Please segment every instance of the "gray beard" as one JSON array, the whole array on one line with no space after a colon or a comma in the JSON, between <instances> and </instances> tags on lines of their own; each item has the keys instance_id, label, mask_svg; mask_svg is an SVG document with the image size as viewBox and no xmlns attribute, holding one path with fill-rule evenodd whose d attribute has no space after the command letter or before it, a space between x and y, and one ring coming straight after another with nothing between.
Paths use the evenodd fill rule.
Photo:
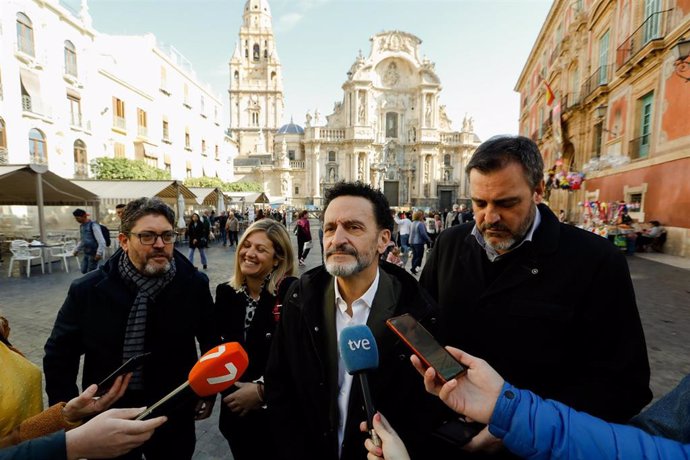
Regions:
<instances>
[{"instance_id":1,"label":"gray beard","mask_svg":"<svg viewBox=\"0 0 690 460\"><path fill-rule=\"evenodd\" d=\"M355 256L355 262L339 263L329 261L329 257L334 251L327 251L326 256L325 269L326 267L327 272L333 276L342 277L348 277L361 272L372 264L373 258L366 257L361 255L352 249L351 255Z\"/></svg>"},{"instance_id":2,"label":"gray beard","mask_svg":"<svg viewBox=\"0 0 690 460\"><path fill-rule=\"evenodd\" d=\"M144 268L144 275L152 277L157 277L161 276L170 271L171 267L171 263L168 261L161 267L155 267L151 265L151 264L147 262Z\"/></svg>"},{"instance_id":3,"label":"gray beard","mask_svg":"<svg viewBox=\"0 0 690 460\"><path fill-rule=\"evenodd\" d=\"M529 230L533 224L536 216L536 205L533 205L528 218L523 221L520 226L512 236L506 240L491 244L486 238L484 240L487 246L491 247L494 251L507 251L517 243L523 240Z\"/></svg>"}]
</instances>

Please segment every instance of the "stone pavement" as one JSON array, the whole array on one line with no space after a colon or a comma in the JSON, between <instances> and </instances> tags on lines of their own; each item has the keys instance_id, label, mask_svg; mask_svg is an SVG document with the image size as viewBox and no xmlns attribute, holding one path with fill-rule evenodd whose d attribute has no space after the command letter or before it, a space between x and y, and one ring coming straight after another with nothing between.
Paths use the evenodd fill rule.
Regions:
<instances>
[{"instance_id":1,"label":"stone pavement","mask_svg":"<svg viewBox=\"0 0 690 460\"><path fill-rule=\"evenodd\" d=\"M651 386L656 399L673 388L680 379L690 372L690 275L690 270L631 255L628 260L647 341L652 374ZM10 322L12 329L11 340L31 361L40 366L42 362L44 343L50 333L56 315L66 295L70 282L80 276L73 261L70 274L65 273L59 263L53 263L53 273L43 275L34 266L31 278L14 276L8 279L6 274L8 259L6 258L0 268L0 311ZM217 401L213 414L210 418L197 424L197 449L193 458L199 460L232 458L224 438L219 434L217 427L219 410ZM214 296L216 286L230 277L236 250L214 245L208 250L210 287ZM314 245L306 261L307 266L299 268L301 273L321 263L320 250L316 229L317 221L312 221ZM581 295L585 302L588 294L579 291L575 283L570 294ZM186 254L186 247L181 247L182 252ZM200 267L198 254L195 260ZM615 290L618 286L609 286Z\"/></svg>"}]
</instances>

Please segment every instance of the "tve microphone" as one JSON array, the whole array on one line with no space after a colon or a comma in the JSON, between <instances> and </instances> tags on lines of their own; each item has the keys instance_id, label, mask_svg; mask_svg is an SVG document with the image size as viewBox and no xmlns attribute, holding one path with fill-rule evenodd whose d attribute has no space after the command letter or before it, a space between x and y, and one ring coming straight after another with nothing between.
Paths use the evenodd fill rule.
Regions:
<instances>
[{"instance_id":1,"label":"tve microphone","mask_svg":"<svg viewBox=\"0 0 690 460\"><path fill-rule=\"evenodd\" d=\"M155 410L186 388L191 387L195 394L201 397L210 396L225 390L235 383L247 369L248 363L248 355L238 342L229 342L218 346L205 353L193 367L189 373L188 380L156 403L137 416L135 420L142 420L150 415Z\"/></svg>"},{"instance_id":2,"label":"tve microphone","mask_svg":"<svg viewBox=\"0 0 690 460\"><path fill-rule=\"evenodd\" d=\"M358 376L360 383L364 401L367 418L367 427L373 443L378 446L382 445L380 439L373 429L372 422L375 410L372 400L366 372L370 370L378 368L379 359L378 356L378 351L375 339L370 329L365 325L348 326L342 330L339 340L340 352L346 369L349 374Z\"/></svg>"}]
</instances>

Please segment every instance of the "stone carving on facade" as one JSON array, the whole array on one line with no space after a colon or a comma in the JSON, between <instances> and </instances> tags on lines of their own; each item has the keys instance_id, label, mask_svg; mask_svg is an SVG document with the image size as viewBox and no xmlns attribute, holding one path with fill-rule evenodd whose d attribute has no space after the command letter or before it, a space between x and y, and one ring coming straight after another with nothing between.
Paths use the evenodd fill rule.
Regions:
<instances>
[{"instance_id":1,"label":"stone carving on facade","mask_svg":"<svg viewBox=\"0 0 690 460\"><path fill-rule=\"evenodd\" d=\"M312 117L311 112L308 110L305 116L305 126L307 127L311 127Z\"/></svg>"},{"instance_id":2,"label":"stone carving on facade","mask_svg":"<svg viewBox=\"0 0 690 460\"><path fill-rule=\"evenodd\" d=\"M329 168L328 178L330 183L335 183L337 180L336 172L335 167L330 167L332 168Z\"/></svg>"},{"instance_id":3,"label":"stone carving on facade","mask_svg":"<svg viewBox=\"0 0 690 460\"><path fill-rule=\"evenodd\" d=\"M390 62L388 65L383 77L383 81L384 85L391 87L395 86L399 83L400 79L400 75L397 68L397 64L394 62Z\"/></svg>"},{"instance_id":4,"label":"stone carving on facade","mask_svg":"<svg viewBox=\"0 0 690 460\"><path fill-rule=\"evenodd\" d=\"M358 165L357 180L362 181L364 181L364 177L365 165L364 166L365 161L364 157L360 155L358 155Z\"/></svg>"},{"instance_id":5,"label":"stone carving on facade","mask_svg":"<svg viewBox=\"0 0 690 460\"><path fill-rule=\"evenodd\" d=\"M320 113L317 108L314 113L314 125L317 126L320 122Z\"/></svg>"},{"instance_id":6,"label":"stone carving on facade","mask_svg":"<svg viewBox=\"0 0 690 460\"><path fill-rule=\"evenodd\" d=\"M446 110L446 106L444 105L440 105L439 109L439 113L440 129L443 130L451 130L452 121L449 119Z\"/></svg>"},{"instance_id":7,"label":"stone carving on facade","mask_svg":"<svg viewBox=\"0 0 690 460\"><path fill-rule=\"evenodd\" d=\"M473 119L472 117L468 117L466 113L465 116L463 120L462 132L473 132Z\"/></svg>"},{"instance_id":8,"label":"stone carving on facade","mask_svg":"<svg viewBox=\"0 0 690 460\"><path fill-rule=\"evenodd\" d=\"M359 95L358 99L359 109L358 120L359 124L365 124L366 122L366 92L364 91L359 91Z\"/></svg>"},{"instance_id":9,"label":"stone carving on facade","mask_svg":"<svg viewBox=\"0 0 690 460\"><path fill-rule=\"evenodd\" d=\"M432 97L431 93L426 95L425 110L425 124L428 128L431 126L432 116Z\"/></svg>"},{"instance_id":10,"label":"stone carving on facade","mask_svg":"<svg viewBox=\"0 0 690 460\"><path fill-rule=\"evenodd\" d=\"M394 31L387 34L381 37L379 45L379 51L396 51L411 52L414 46L409 43L410 39L406 36L398 31Z\"/></svg>"}]
</instances>

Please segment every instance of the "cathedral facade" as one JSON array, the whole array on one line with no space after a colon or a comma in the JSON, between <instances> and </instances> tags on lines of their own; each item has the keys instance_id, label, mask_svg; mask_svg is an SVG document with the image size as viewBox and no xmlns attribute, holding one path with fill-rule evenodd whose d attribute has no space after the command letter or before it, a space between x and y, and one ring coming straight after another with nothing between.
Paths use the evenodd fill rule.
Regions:
<instances>
[{"instance_id":1,"label":"cathedral facade","mask_svg":"<svg viewBox=\"0 0 690 460\"><path fill-rule=\"evenodd\" d=\"M347 73L341 101L335 103L332 113L322 119L319 113L307 113L303 127L291 122L278 128L276 123L282 118L283 102L281 74L271 27L270 9L266 0L247 0L238 45L230 63L231 134L238 146L239 155L234 162L235 178L260 182L268 194L285 197L286 202L296 207L322 204L325 189L342 180L366 182L382 190L393 207L443 209L470 198L464 168L480 141L473 131L472 119L465 117L460 131L453 130L440 96L442 87L432 61L420 57L421 40L413 34L401 31L383 32L372 36L369 56L358 55Z\"/></svg>"}]
</instances>

